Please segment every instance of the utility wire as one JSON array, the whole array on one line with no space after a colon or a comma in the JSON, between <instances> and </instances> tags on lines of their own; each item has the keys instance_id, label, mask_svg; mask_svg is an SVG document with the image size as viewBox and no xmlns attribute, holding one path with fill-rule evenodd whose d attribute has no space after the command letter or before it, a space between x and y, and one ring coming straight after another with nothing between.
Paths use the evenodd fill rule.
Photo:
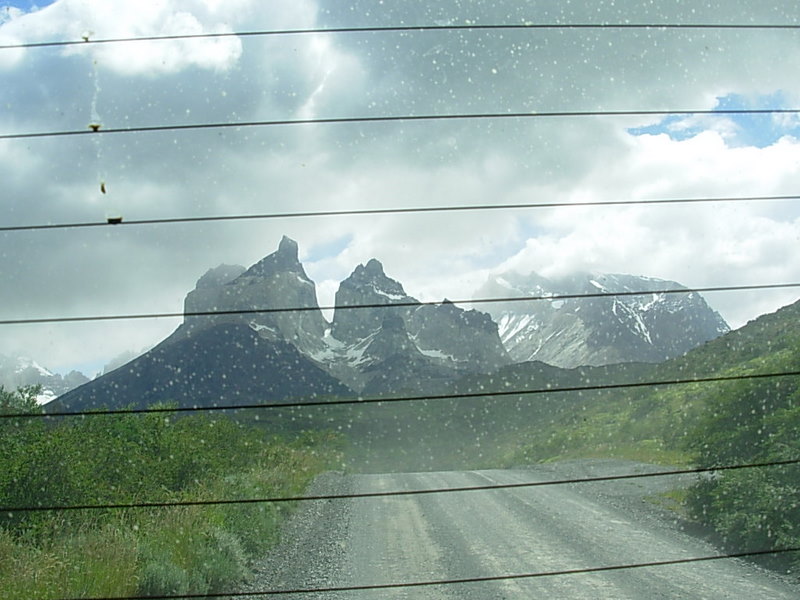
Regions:
<instances>
[{"instance_id":1,"label":"utility wire","mask_svg":"<svg viewBox=\"0 0 800 600\"><path fill-rule=\"evenodd\" d=\"M800 464L800 458L790 460L693 468L654 472L539 481L441 488L334 494L305 496L184 501L70 505L44 505L17 507L9 506L0 506L0 513L11 513L57 511L134 509L147 508L164 508L184 506L207 506L314 501L426 495L433 494L489 491L615 481L659 477L712 473L745 469L764 468L795 465Z\"/></svg>"},{"instance_id":2,"label":"utility wire","mask_svg":"<svg viewBox=\"0 0 800 600\"><path fill-rule=\"evenodd\" d=\"M800 376L800 371L785 371L787 372L764 373L696 378L594 385L551 387L544 388L420 395L415 396L375 397L325 400L304 400L287 402L228 405L139 408L113 409L104 409L84 411L54 411L45 413L37 412L7 414L0 414L0 421L4 419L28 419L64 417L84 417L135 414L199 412L232 411L258 409L281 409L342 406L347 405L393 404L400 403L477 398L504 397L526 395L594 391L693 384L790 377Z\"/></svg>"},{"instance_id":3,"label":"utility wire","mask_svg":"<svg viewBox=\"0 0 800 600\"><path fill-rule=\"evenodd\" d=\"M777 195L773 196L763 196L683 198L620 200L577 202L563 202L445 206L421 207L355 209L345 210L306 211L287 213L273 213L142 219L135 220L56 223L32 225L0 226L0 232L29 231L131 225L139 226L145 225L255 220L373 215L446 212L541 209L550 208L652 205L693 204L719 202L733 203L748 202L791 201L800 200L800 195Z\"/></svg>"},{"instance_id":4,"label":"utility wire","mask_svg":"<svg viewBox=\"0 0 800 600\"><path fill-rule=\"evenodd\" d=\"M418 308L422 306L440 306L443 301L418 301L414 300L386 304L374 303L343 305L265 308L261 309L236 309L228 310L121 314L113 315L94 315L13 319L0 319L0 326L9 325L131 320L190 317L265 314L343 310L401 308ZM633 291L521 296L494 298L444 300L453 304L482 304L543 301L659 295L761 290L774 289L787 289L800 287L800 282L763 284L732 286L719 286Z\"/></svg>"},{"instance_id":5,"label":"utility wire","mask_svg":"<svg viewBox=\"0 0 800 600\"><path fill-rule=\"evenodd\" d=\"M668 566L771 555L776 555L800 552L800 547L786 547L754 551L731 553L688 558L581 568L540 572L491 576L395 583L309 588L266 590L260 591L193 594L185 594L148 596L100 597L65 599L60 600L182 600L213 598L231 598L278 595L346 592L355 591L401 589L477 583L483 583L596 573Z\"/></svg>"},{"instance_id":6,"label":"utility wire","mask_svg":"<svg viewBox=\"0 0 800 600\"><path fill-rule=\"evenodd\" d=\"M753 30L800 30L800 24L775 24L669 23L528 23L515 24L408 25L392 26L313 28L274 30L257 30L249 31L162 35L92 39L89 35L77 40L70 40L16 43L0 45L0 50L88 45L98 45L142 42L253 37L272 37L297 35L344 34L371 33L407 33L469 31L544 30Z\"/></svg>"},{"instance_id":7,"label":"utility wire","mask_svg":"<svg viewBox=\"0 0 800 600\"><path fill-rule=\"evenodd\" d=\"M110 134L216 129L303 125L404 122L503 119L553 118L608 117L642 116L741 115L769 115L800 114L800 108L769 109L722 109L638 110L576 111L543 111L484 113L407 115L388 115L368 117L344 117L272 120L161 125L114 128L103 128L98 124L91 124L88 129L0 134L0 139L21 139Z\"/></svg>"}]
</instances>

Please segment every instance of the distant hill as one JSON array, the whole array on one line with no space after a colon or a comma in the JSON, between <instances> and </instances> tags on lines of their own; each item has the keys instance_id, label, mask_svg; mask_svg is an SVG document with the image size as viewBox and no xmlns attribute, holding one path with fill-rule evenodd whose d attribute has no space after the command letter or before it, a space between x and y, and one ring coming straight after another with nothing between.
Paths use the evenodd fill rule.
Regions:
<instances>
[{"instance_id":1,"label":"distant hill","mask_svg":"<svg viewBox=\"0 0 800 600\"><path fill-rule=\"evenodd\" d=\"M305 358L295 347L284 341L263 339L249 326L233 323L211 325L189 336L181 335L169 338L137 359L62 396L47 405L49 411L83 411L99 408L144 407L157 403L175 403L180 406L226 406L264 402L297 401L349 396L353 392Z\"/></svg>"}]
</instances>

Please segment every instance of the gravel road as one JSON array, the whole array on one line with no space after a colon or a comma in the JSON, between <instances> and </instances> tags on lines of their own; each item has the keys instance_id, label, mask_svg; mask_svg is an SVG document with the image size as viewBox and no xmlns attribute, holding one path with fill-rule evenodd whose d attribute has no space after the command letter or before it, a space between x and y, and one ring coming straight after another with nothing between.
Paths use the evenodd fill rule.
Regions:
<instances>
[{"instance_id":1,"label":"gravel road","mask_svg":"<svg viewBox=\"0 0 800 600\"><path fill-rule=\"evenodd\" d=\"M614 482L586 483L500 490L310 502L304 504L286 528L283 543L258 566L257 576L244 591L354 586L511 575L709 556L720 552L716 547L683 531L669 513L644 500L648 495L691 484L691 476L664 476ZM374 590L342 591L280 595L284 598L371 599L529 599L533 598L616 599L663 598L720 599L725 598L800 599L800 586L742 560L725 560L624 570L475 583ZM572 461L526 469L357 475L328 474L316 482L312 493L337 493L440 488L566 479L659 470L652 466L630 461Z\"/></svg>"}]
</instances>

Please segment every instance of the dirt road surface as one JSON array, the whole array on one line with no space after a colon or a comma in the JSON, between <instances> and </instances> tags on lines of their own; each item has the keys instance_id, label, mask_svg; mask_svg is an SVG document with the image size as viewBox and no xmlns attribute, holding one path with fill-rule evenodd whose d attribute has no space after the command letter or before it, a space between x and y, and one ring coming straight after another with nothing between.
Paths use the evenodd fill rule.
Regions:
<instances>
[{"instance_id":1,"label":"dirt road surface","mask_svg":"<svg viewBox=\"0 0 800 600\"><path fill-rule=\"evenodd\" d=\"M243 591L345 587L516 575L713 556L723 551L683 530L679 521L652 503L653 494L691 484L692 476L652 477L613 482L564 484L537 487L313 502L302 507L287 530L282 544L259 566L257 578ZM553 598L582 599L679 599L790 599L800 598L800 586L739 558L676 565L471 583L279 595L283 598L471 600ZM573 461L530 469L329 476L315 492L336 493L428 489L557 480L659 470L652 466L621 461Z\"/></svg>"}]
</instances>

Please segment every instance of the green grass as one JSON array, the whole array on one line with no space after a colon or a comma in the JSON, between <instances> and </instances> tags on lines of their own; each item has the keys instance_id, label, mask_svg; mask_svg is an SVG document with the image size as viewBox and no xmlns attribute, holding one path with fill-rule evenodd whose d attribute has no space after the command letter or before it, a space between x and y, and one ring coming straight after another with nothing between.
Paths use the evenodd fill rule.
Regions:
<instances>
[{"instance_id":1,"label":"green grass","mask_svg":"<svg viewBox=\"0 0 800 600\"><path fill-rule=\"evenodd\" d=\"M0 588L3 598L9 600L44 600L68 597L103 597L121 595L134 595L137 591L137 564L138 546L135 533L109 524L102 527L64 534L42 543L33 543L29 540L17 539L7 531L0 530Z\"/></svg>"},{"instance_id":2,"label":"green grass","mask_svg":"<svg viewBox=\"0 0 800 600\"><path fill-rule=\"evenodd\" d=\"M132 509L106 514L95 524L83 523L77 527L48 522L49 532L35 535L0 530L0 596L5 600L43 600L72 597L211 593L227 589L248 578L251 563L277 541L279 526L292 508L286 504L255 503L225 506L186 506L141 510ZM269 463L223 477L185 493L182 499L247 498L292 495L302 492L312 477L326 467L325 461L311 451L286 445L273 448Z\"/></svg>"},{"instance_id":3,"label":"green grass","mask_svg":"<svg viewBox=\"0 0 800 600\"><path fill-rule=\"evenodd\" d=\"M501 460L501 465L505 467L573 459L590 458L629 460L667 466L683 467L691 464L691 456L682 450L666 447L661 440L649 439L624 442L601 442L588 438L584 443L577 443L573 437L573 443L561 446L532 444L528 446L508 448Z\"/></svg>"},{"instance_id":4,"label":"green grass","mask_svg":"<svg viewBox=\"0 0 800 600\"><path fill-rule=\"evenodd\" d=\"M689 490L685 488L679 488L650 496L645 497L644 500L654 505L669 511L684 519L690 519L691 517L688 505Z\"/></svg>"},{"instance_id":5,"label":"green grass","mask_svg":"<svg viewBox=\"0 0 800 600\"><path fill-rule=\"evenodd\" d=\"M174 419L148 415L110 418L98 416L76 422L67 420L51 425L38 422L20 428L9 418L0 423L0 505L9 507L42 504L100 504L266 498L300 495L314 476L340 462L337 438L322 433L283 441L267 437L263 431L222 418L186 417ZM142 595L214 593L229 589L249 576L251 563L277 541L280 524L292 508L286 503L252 503L242 504L45 512L8 511L0 516L0 597L4 600L35 600ZM19 398L0 389L0 409L18 410Z\"/></svg>"}]
</instances>

